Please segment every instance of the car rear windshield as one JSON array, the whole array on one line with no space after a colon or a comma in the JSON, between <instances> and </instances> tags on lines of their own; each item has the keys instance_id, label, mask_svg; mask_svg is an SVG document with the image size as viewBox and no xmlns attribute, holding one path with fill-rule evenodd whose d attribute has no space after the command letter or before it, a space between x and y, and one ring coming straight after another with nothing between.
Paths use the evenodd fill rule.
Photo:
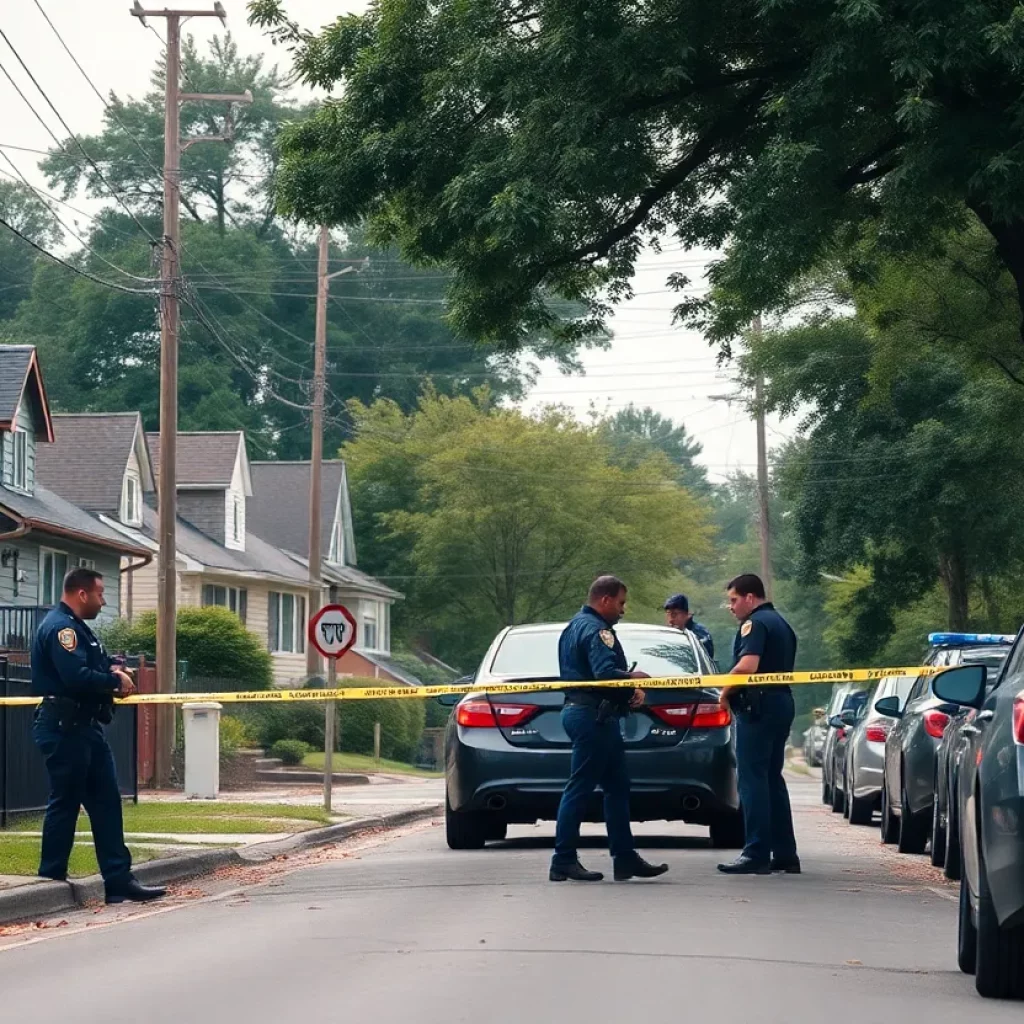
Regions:
<instances>
[{"instance_id":1,"label":"car rear windshield","mask_svg":"<svg viewBox=\"0 0 1024 1024\"><path fill-rule=\"evenodd\" d=\"M653 677L699 674L701 670L694 651L683 634L676 638L670 633L657 631L650 632L630 631L619 635L628 663L637 662L636 668ZM528 678L555 678L559 677L558 650L559 632L522 631L509 633L502 642L490 667L490 672L498 675Z\"/></svg>"},{"instance_id":2,"label":"car rear windshield","mask_svg":"<svg viewBox=\"0 0 1024 1024\"><path fill-rule=\"evenodd\" d=\"M965 649L962 653L962 664L983 665L989 670L990 679L1000 671L1009 653L1010 647L1001 648L991 648Z\"/></svg>"}]
</instances>

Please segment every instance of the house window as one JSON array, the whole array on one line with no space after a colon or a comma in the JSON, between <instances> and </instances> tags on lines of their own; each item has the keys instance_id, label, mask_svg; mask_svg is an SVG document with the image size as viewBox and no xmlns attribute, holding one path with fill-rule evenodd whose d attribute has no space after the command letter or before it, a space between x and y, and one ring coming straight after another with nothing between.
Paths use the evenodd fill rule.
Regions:
<instances>
[{"instance_id":1,"label":"house window","mask_svg":"<svg viewBox=\"0 0 1024 1024\"><path fill-rule=\"evenodd\" d=\"M63 580L69 568L69 558L67 553L46 549L40 549L40 604L47 607L55 605L61 598L63 590Z\"/></svg>"},{"instance_id":2,"label":"house window","mask_svg":"<svg viewBox=\"0 0 1024 1024\"><path fill-rule=\"evenodd\" d=\"M268 611L268 649L273 652L294 653L305 653L306 618L306 602L305 597L288 593L270 592Z\"/></svg>"},{"instance_id":3,"label":"house window","mask_svg":"<svg viewBox=\"0 0 1024 1024\"><path fill-rule=\"evenodd\" d=\"M239 498L235 496L233 503L232 536L233 540L237 542L241 540L241 504Z\"/></svg>"},{"instance_id":4,"label":"house window","mask_svg":"<svg viewBox=\"0 0 1024 1024\"><path fill-rule=\"evenodd\" d=\"M363 646L370 650L379 650L378 641L379 637L378 602L368 602L364 604L363 621Z\"/></svg>"},{"instance_id":5,"label":"house window","mask_svg":"<svg viewBox=\"0 0 1024 1024\"><path fill-rule=\"evenodd\" d=\"M84 568L92 570L95 570L96 564L94 559L79 557L74 560L75 567L80 568Z\"/></svg>"},{"instance_id":6,"label":"house window","mask_svg":"<svg viewBox=\"0 0 1024 1024\"><path fill-rule=\"evenodd\" d=\"M13 444L12 486L21 490L27 490L27 466L28 456L27 433L23 431L14 431L12 440Z\"/></svg>"},{"instance_id":7,"label":"house window","mask_svg":"<svg viewBox=\"0 0 1024 1024\"><path fill-rule=\"evenodd\" d=\"M140 483L134 476L126 476L125 481L124 510L123 518L125 523L132 524L139 524L141 520Z\"/></svg>"},{"instance_id":8,"label":"house window","mask_svg":"<svg viewBox=\"0 0 1024 1024\"><path fill-rule=\"evenodd\" d=\"M247 614L247 592L246 588L240 588L206 584L202 589L202 606L211 606L226 607L240 618L241 622L245 625Z\"/></svg>"},{"instance_id":9,"label":"house window","mask_svg":"<svg viewBox=\"0 0 1024 1024\"><path fill-rule=\"evenodd\" d=\"M331 537L328 561L339 564L344 564L343 529L342 525L340 521L336 521L333 526Z\"/></svg>"}]
</instances>

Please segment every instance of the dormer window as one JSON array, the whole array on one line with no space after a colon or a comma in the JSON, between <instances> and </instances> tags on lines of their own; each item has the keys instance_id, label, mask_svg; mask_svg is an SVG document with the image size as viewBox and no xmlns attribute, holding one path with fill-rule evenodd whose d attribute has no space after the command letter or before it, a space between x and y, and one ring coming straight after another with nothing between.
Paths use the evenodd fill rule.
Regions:
<instances>
[{"instance_id":1,"label":"dormer window","mask_svg":"<svg viewBox=\"0 0 1024 1024\"><path fill-rule=\"evenodd\" d=\"M132 475L126 475L125 480L122 510L122 521L130 525L141 525L141 490L140 481Z\"/></svg>"},{"instance_id":2,"label":"dormer window","mask_svg":"<svg viewBox=\"0 0 1024 1024\"><path fill-rule=\"evenodd\" d=\"M331 536L330 547L328 561L338 564L344 564L344 550L342 526L341 522L336 520L333 525Z\"/></svg>"},{"instance_id":3,"label":"dormer window","mask_svg":"<svg viewBox=\"0 0 1024 1024\"><path fill-rule=\"evenodd\" d=\"M241 503L239 498L235 496L233 503L232 538L238 543L241 539Z\"/></svg>"},{"instance_id":4,"label":"dormer window","mask_svg":"<svg viewBox=\"0 0 1024 1024\"><path fill-rule=\"evenodd\" d=\"M28 489L28 436L26 432L19 430L15 430L12 437L13 442L12 457L12 487L24 491Z\"/></svg>"}]
</instances>

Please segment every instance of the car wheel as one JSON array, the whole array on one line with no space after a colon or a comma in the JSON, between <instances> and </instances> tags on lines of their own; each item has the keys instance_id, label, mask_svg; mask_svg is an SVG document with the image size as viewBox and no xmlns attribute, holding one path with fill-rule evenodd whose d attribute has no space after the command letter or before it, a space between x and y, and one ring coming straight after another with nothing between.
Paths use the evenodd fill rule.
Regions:
<instances>
[{"instance_id":1,"label":"car wheel","mask_svg":"<svg viewBox=\"0 0 1024 1024\"><path fill-rule=\"evenodd\" d=\"M831 800L831 809L833 813L840 813L843 811L844 799L844 792L834 780L831 790L832 799Z\"/></svg>"},{"instance_id":2,"label":"car wheel","mask_svg":"<svg viewBox=\"0 0 1024 1024\"><path fill-rule=\"evenodd\" d=\"M487 828L488 822L486 816L480 813L453 811L446 797L445 821L447 846L453 850L462 850L481 849L485 844L487 837Z\"/></svg>"},{"instance_id":3,"label":"car wheel","mask_svg":"<svg viewBox=\"0 0 1024 1024\"><path fill-rule=\"evenodd\" d=\"M990 998L1024 998L1024 927L1000 928L991 895L988 889L986 869L982 852L979 848L979 901L976 926L977 944L975 977L976 989L980 995Z\"/></svg>"},{"instance_id":4,"label":"car wheel","mask_svg":"<svg viewBox=\"0 0 1024 1024\"><path fill-rule=\"evenodd\" d=\"M924 816L912 814L909 809L909 801L904 787L902 793L897 846L900 853L917 854L924 853L928 839L927 824L927 819L922 820Z\"/></svg>"},{"instance_id":5,"label":"car wheel","mask_svg":"<svg viewBox=\"0 0 1024 1024\"><path fill-rule=\"evenodd\" d=\"M889 805L888 788L887 782L883 779L881 803L881 840L883 844L890 845L895 843L899 835L899 820L893 815Z\"/></svg>"},{"instance_id":6,"label":"car wheel","mask_svg":"<svg viewBox=\"0 0 1024 1024\"><path fill-rule=\"evenodd\" d=\"M937 779L934 791L936 795L933 801L933 807L931 831L931 846L930 859L933 866L941 868L944 866L946 849L946 829L942 827L939 806Z\"/></svg>"},{"instance_id":7,"label":"car wheel","mask_svg":"<svg viewBox=\"0 0 1024 1024\"><path fill-rule=\"evenodd\" d=\"M485 837L487 841L503 841L507 838L508 823L502 819L498 818L490 820L486 823L485 832Z\"/></svg>"},{"instance_id":8,"label":"car wheel","mask_svg":"<svg viewBox=\"0 0 1024 1024\"><path fill-rule=\"evenodd\" d=\"M958 944L957 951L957 959L960 970L966 974L974 974L976 969L977 947L977 933L971 913L968 883L965 879L961 879L959 901Z\"/></svg>"},{"instance_id":9,"label":"car wheel","mask_svg":"<svg viewBox=\"0 0 1024 1024\"><path fill-rule=\"evenodd\" d=\"M943 870L946 877L952 880L959 880L961 876L961 851L959 827L959 822L952 799L954 794L952 789L946 790L950 795L945 834L946 842Z\"/></svg>"},{"instance_id":10,"label":"car wheel","mask_svg":"<svg viewBox=\"0 0 1024 1024\"><path fill-rule=\"evenodd\" d=\"M824 769L822 770L822 803L827 806L832 804L832 791L825 778Z\"/></svg>"},{"instance_id":11,"label":"car wheel","mask_svg":"<svg viewBox=\"0 0 1024 1024\"><path fill-rule=\"evenodd\" d=\"M852 782L848 782L847 801L849 813L849 820L852 825L867 826L872 823L874 804L872 797L859 798L853 793ZM852 773L848 772L848 779L852 778Z\"/></svg>"},{"instance_id":12,"label":"car wheel","mask_svg":"<svg viewBox=\"0 0 1024 1024\"><path fill-rule=\"evenodd\" d=\"M737 811L732 813L720 815L710 821L710 839L712 847L718 849L742 849L745 844L745 833L743 817L741 812Z\"/></svg>"}]
</instances>

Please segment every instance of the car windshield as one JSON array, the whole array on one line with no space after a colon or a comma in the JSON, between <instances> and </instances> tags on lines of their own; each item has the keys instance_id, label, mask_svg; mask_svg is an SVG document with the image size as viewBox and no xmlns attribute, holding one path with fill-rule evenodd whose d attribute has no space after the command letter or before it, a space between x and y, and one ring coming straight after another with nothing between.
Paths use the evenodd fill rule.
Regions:
<instances>
[{"instance_id":1,"label":"car windshield","mask_svg":"<svg viewBox=\"0 0 1024 1024\"><path fill-rule=\"evenodd\" d=\"M962 665L984 665L989 671L989 678L991 679L1000 672L1011 648L1007 646L998 648L987 648L965 649L962 653Z\"/></svg>"},{"instance_id":2,"label":"car windshield","mask_svg":"<svg viewBox=\"0 0 1024 1024\"><path fill-rule=\"evenodd\" d=\"M694 651L684 634L679 634L678 638L668 631L637 631L622 632L619 637L629 663L636 662L636 668L653 677L699 674L701 669ZM502 642L490 667L490 672L497 675L531 678L557 678L559 674L558 661L558 631L513 631L508 634Z\"/></svg>"}]
</instances>

